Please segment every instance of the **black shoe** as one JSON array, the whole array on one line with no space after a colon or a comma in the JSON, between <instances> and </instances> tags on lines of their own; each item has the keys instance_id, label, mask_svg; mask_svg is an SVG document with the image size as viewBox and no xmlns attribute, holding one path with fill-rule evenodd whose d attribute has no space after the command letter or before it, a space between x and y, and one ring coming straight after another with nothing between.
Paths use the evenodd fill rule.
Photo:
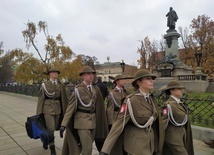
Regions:
<instances>
[{"instance_id":1,"label":"black shoe","mask_svg":"<svg viewBox=\"0 0 214 155\"><path fill-rule=\"evenodd\" d=\"M43 147L46 151L48 148L48 144L47 146L44 142L43 145Z\"/></svg>"},{"instance_id":2,"label":"black shoe","mask_svg":"<svg viewBox=\"0 0 214 155\"><path fill-rule=\"evenodd\" d=\"M55 145L51 145L50 147L51 155L56 155Z\"/></svg>"},{"instance_id":3,"label":"black shoe","mask_svg":"<svg viewBox=\"0 0 214 155\"><path fill-rule=\"evenodd\" d=\"M43 143L43 147L46 151L48 148L48 140L45 134L41 134L40 136L42 136L40 138Z\"/></svg>"}]
</instances>

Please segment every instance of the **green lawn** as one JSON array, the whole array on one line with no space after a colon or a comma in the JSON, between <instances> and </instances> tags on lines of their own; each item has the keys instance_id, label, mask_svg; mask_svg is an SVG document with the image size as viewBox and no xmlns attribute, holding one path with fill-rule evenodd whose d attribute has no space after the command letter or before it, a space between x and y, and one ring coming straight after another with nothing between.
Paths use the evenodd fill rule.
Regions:
<instances>
[{"instance_id":1,"label":"green lawn","mask_svg":"<svg viewBox=\"0 0 214 155\"><path fill-rule=\"evenodd\" d=\"M214 98L214 93L204 93L206 92L200 93L196 93L190 92L192 93L187 93L189 99L191 97L195 97L202 98L203 99L208 97L211 96Z\"/></svg>"}]
</instances>

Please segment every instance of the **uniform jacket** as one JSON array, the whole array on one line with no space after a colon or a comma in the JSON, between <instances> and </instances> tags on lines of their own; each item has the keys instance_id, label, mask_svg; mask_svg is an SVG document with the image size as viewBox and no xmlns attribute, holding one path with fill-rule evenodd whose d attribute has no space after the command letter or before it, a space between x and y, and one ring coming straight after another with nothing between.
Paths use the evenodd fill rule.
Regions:
<instances>
[{"instance_id":1,"label":"uniform jacket","mask_svg":"<svg viewBox=\"0 0 214 155\"><path fill-rule=\"evenodd\" d=\"M64 117L61 125L66 127L66 133L63 146L62 153L63 155L68 154L75 155L79 155L80 151L78 145L79 141L78 136L76 129L95 129L96 133L95 134L95 138L105 138L107 135L108 131L107 120L106 118L102 95L99 89L96 85L93 85L92 94L84 84L81 84L76 87L78 90L80 97L84 103L84 104L88 104L92 98L93 102L91 107L84 107L77 98L77 94L76 93L72 94L72 95L69 102L66 113ZM78 109L86 110L96 112L91 114L87 113L78 112Z\"/></svg>"},{"instance_id":2,"label":"uniform jacket","mask_svg":"<svg viewBox=\"0 0 214 155\"><path fill-rule=\"evenodd\" d=\"M66 107L68 103L68 99L67 94L65 88L65 87L62 83L58 81L57 84L57 85L52 84L52 81L49 80L44 83L47 90L50 94L54 93L55 91L55 95L51 98L48 98L46 94L45 96L45 91L43 87L41 86L39 95L38 99L37 106L36 114L42 114L57 115L61 114L61 116L63 115L63 111L65 111L65 107ZM61 125L61 122L60 123Z\"/></svg>"},{"instance_id":3,"label":"uniform jacket","mask_svg":"<svg viewBox=\"0 0 214 155\"><path fill-rule=\"evenodd\" d=\"M158 108L154 99L151 95L150 99L153 101L153 105L156 109L154 113L151 111L153 111L145 99L143 95L135 95L140 93L139 89L138 91L133 92L133 94L127 96L125 102L122 107L119 114L110 131L110 132L107 137L102 149L102 152L109 154L114 145L117 140L119 136L124 134L123 140L124 146L125 151L129 153L129 154L140 155L144 154L148 155L152 154L149 151L151 147L156 150L155 151L154 155L161 155L162 151L164 136L164 131L159 113ZM130 117L128 110L125 113L123 109L127 109L126 103L128 98L130 98L132 108L134 116L138 124L143 125L144 125L147 120L153 115L155 119L153 126L150 132L146 129L141 129L134 125ZM153 138L153 142L149 144L144 142L149 142L151 138L152 140ZM149 133L153 132L154 132L154 135Z\"/></svg>"},{"instance_id":4,"label":"uniform jacket","mask_svg":"<svg viewBox=\"0 0 214 155\"><path fill-rule=\"evenodd\" d=\"M123 98L125 98L128 94L126 90L124 89L123 88L123 92L119 92L119 91L115 86L115 88L111 90L108 96L107 108L106 109L108 123L109 125L113 124L113 123L115 120L119 110L122 103L121 103ZM113 98L112 96L113 94ZM115 103L116 101L116 105ZM118 106L119 104L119 108Z\"/></svg>"},{"instance_id":5,"label":"uniform jacket","mask_svg":"<svg viewBox=\"0 0 214 155\"><path fill-rule=\"evenodd\" d=\"M182 127L177 127L173 125L169 122L165 132L165 142L170 143L174 145L180 146L184 146L186 149L189 155L194 155L193 144L191 127L190 120L188 117L188 120L186 124L184 126L186 134L186 137L184 137L182 132L180 132L180 128ZM174 118L177 123L181 123L184 119L185 115L188 115L188 111L186 107L182 104L184 103L178 104L171 96L165 103L165 105L170 104ZM170 154L174 154L165 146L164 147L163 154L166 155L164 154L168 155L168 154L164 152L170 152Z\"/></svg>"}]
</instances>

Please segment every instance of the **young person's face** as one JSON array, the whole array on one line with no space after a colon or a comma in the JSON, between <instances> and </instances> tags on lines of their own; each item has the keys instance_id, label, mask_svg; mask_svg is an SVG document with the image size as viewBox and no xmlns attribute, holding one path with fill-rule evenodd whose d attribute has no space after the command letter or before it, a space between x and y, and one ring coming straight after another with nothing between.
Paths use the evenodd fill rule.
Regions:
<instances>
[{"instance_id":1,"label":"young person's face","mask_svg":"<svg viewBox=\"0 0 214 155\"><path fill-rule=\"evenodd\" d=\"M170 89L170 94L175 97L177 98L181 98L183 94L183 89L181 88L173 88L175 89Z\"/></svg>"},{"instance_id":2,"label":"young person's face","mask_svg":"<svg viewBox=\"0 0 214 155\"><path fill-rule=\"evenodd\" d=\"M139 89L146 93L147 93L153 89L154 87L154 79L153 81L152 77L145 77L141 79L142 80L137 81L138 86L139 84Z\"/></svg>"},{"instance_id":3,"label":"young person's face","mask_svg":"<svg viewBox=\"0 0 214 155\"><path fill-rule=\"evenodd\" d=\"M49 74L51 79L57 79L58 75L58 72L50 72Z\"/></svg>"},{"instance_id":4,"label":"young person's face","mask_svg":"<svg viewBox=\"0 0 214 155\"><path fill-rule=\"evenodd\" d=\"M124 82L126 82L122 79L118 80L117 79L116 84L117 86L122 87L124 86Z\"/></svg>"},{"instance_id":5,"label":"young person's face","mask_svg":"<svg viewBox=\"0 0 214 155\"><path fill-rule=\"evenodd\" d=\"M91 84L92 83L94 78L94 74L92 73L84 73L82 76L83 79L86 84Z\"/></svg>"}]
</instances>

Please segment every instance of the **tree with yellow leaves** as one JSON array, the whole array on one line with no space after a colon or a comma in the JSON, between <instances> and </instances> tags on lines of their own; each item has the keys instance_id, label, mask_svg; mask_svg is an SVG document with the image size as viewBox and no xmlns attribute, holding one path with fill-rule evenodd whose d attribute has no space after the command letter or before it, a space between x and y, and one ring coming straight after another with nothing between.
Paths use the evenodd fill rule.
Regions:
<instances>
[{"instance_id":1,"label":"tree with yellow leaves","mask_svg":"<svg viewBox=\"0 0 214 155\"><path fill-rule=\"evenodd\" d=\"M182 27L179 27L179 31L181 35L182 45L184 48L184 52L181 52L180 58L186 65L193 66L194 69L196 66L195 53L198 52L202 52L202 60L201 62L202 72L212 77L214 76L214 26L214 21L210 19L211 18L206 15L200 15L195 19L193 19L191 25L190 24L191 34L188 33L188 29L187 28L183 29Z\"/></svg>"},{"instance_id":2,"label":"tree with yellow leaves","mask_svg":"<svg viewBox=\"0 0 214 155\"><path fill-rule=\"evenodd\" d=\"M32 53L24 52L23 51L19 49L15 49L11 51L11 57L16 60L15 61L17 65L18 66L16 71L15 78L18 82L25 83L41 83L44 79L49 78L43 74L47 74L47 72L50 68L52 65L58 68L61 72L60 77L64 78L65 80L65 77L69 79L70 79L69 75L65 76L62 74L68 74L67 70L65 69L69 68L73 68L70 66L68 67L71 63L73 57L75 61L75 55L74 53L69 46L65 45L65 43L60 33L54 39L53 37L49 35L48 30L47 23L44 21L40 21L37 26L34 22L29 22L25 25L27 25L26 29L22 32L24 38L28 49L32 46L35 50L39 58L35 58L33 54ZM36 40L38 33L42 33L46 40L45 44L44 45L44 49L40 50L37 44L38 41ZM80 63L83 61L79 61ZM63 72L65 71L66 73Z\"/></svg>"},{"instance_id":3,"label":"tree with yellow leaves","mask_svg":"<svg viewBox=\"0 0 214 155\"><path fill-rule=\"evenodd\" d=\"M69 46L65 45L65 44L61 35L62 34L58 34L55 39L49 35L47 27L47 23L44 21L39 21L38 25L36 27L36 24L32 22L29 22L26 24L27 26L26 30L22 31L22 33L26 43L26 45L28 48L32 46L36 51L39 57L41 62L44 64L45 68L44 69L46 73L49 69L51 65L56 64L63 65L64 62L69 61L70 61L73 56L75 56L75 55ZM44 54L40 51L36 44L36 37L39 33L43 33L44 36L46 40L46 42L44 46ZM58 67L60 66L55 66Z\"/></svg>"}]
</instances>

